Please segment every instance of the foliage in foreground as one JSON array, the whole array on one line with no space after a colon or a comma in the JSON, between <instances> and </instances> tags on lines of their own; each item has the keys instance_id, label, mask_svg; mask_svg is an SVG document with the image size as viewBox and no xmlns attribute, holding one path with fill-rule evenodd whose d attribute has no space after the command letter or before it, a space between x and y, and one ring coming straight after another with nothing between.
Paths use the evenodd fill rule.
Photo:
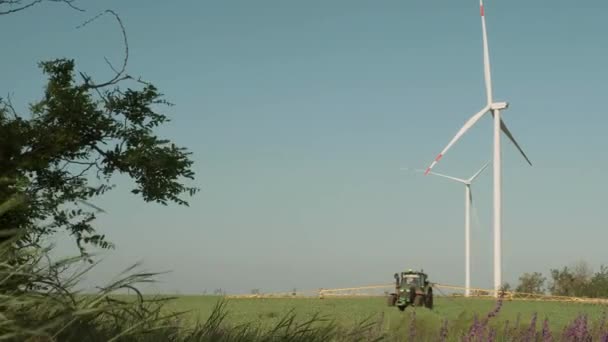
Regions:
<instances>
[{"instance_id":1,"label":"foliage in foreground","mask_svg":"<svg viewBox=\"0 0 608 342\"><path fill-rule=\"evenodd\" d=\"M416 318L416 309L403 316L402 324L389 330L382 315L376 321L369 319L359 322L353 322L347 327L318 314L305 318L297 317L294 310L288 313L271 328L263 327L253 322L240 325L229 324L225 301L219 301L210 315L206 320L193 325L187 324L182 313L173 313L166 310L164 304L172 298L148 298L141 295L136 286L141 283L152 282L156 274L150 273L133 273L133 268L127 270L121 278L100 289L95 294L81 293L75 289L83 275L94 267L85 263L87 259L83 256L52 262L48 256L48 251L37 247L16 249L19 236L0 244L0 341L170 341L181 342L210 341L451 341L608 341L608 328L605 314L600 322L591 322L582 314L561 331L551 331L546 318L539 329L535 315L527 326L516 322L512 325L498 326L494 319L499 315L502 307L502 297L498 300L494 309L483 318L474 317L473 322L457 320L453 322L444 321L440 327ZM19 205L19 199L13 198L0 204L0 217ZM138 296L117 297L119 291L126 289L134 291Z\"/></svg>"},{"instance_id":2,"label":"foliage in foreground","mask_svg":"<svg viewBox=\"0 0 608 342\"><path fill-rule=\"evenodd\" d=\"M6 243L0 247L0 327L0 340L5 341L197 341L322 341L335 340L339 335L343 340L366 335L372 324L359 324L347 331L338 329L337 325L318 315L300 321L293 312L287 315L272 329L263 329L253 324L232 326L227 323L226 301L219 301L208 319L191 327L182 323L182 313L167 313L162 306L172 298L146 298L137 291L136 285L153 281L154 273L126 274L121 278L102 288L95 294L79 293L74 287L85 273L95 266L78 270L78 265L86 265L84 257L73 258L52 263L46 257L46 250L16 250ZM137 293L137 298L117 296L118 292L127 288ZM18 256L20 263L12 262Z\"/></svg>"},{"instance_id":3,"label":"foliage in foreground","mask_svg":"<svg viewBox=\"0 0 608 342\"><path fill-rule=\"evenodd\" d=\"M43 238L61 230L66 230L74 237L83 254L86 244L109 249L113 245L96 232L92 222L95 218L95 212L82 209L79 205L97 197L113 188L111 181L114 175L121 174L133 180L135 185L131 192L140 195L146 202L189 204L183 199L183 195L194 195L199 189L187 186L183 182L194 179L193 163L187 150L157 135L157 130L170 120L159 109L169 104L154 85L138 80L125 89L118 86L122 81L135 80L123 74L127 56L123 67L110 82L94 83L89 76L78 72L74 60L60 59L39 63L48 80L42 99L30 105L30 115L18 113L10 100L0 99L0 199L4 200L18 194L28 199L18 207L0 218L0 233L10 229L20 229L24 245L37 245Z\"/></svg>"},{"instance_id":4,"label":"foliage in foreground","mask_svg":"<svg viewBox=\"0 0 608 342\"><path fill-rule=\"evenodd\" d=\"M397 327L387 327L383 316L353 323L346 327L324 316L300 317L292 310L273 327L265 328L255 322L239 325L231 324L225 301L219 300L209 318L194 325L187 324L183 313L172 313L164 309L166 303L172 298L150 298L139 295L135 285L153 281L155 274L123 274L122 278L92 294L79 293L74 287L79 279L94 266L77 271L75 266L84 265L82 257L52 263L46 260L44 251L16 251L10 248L0 247L0 335L0 340L11 341L186 341L417 341L608 341L608 328L605 314L602 319L593 322L584 315L579 316L562 330L552 332L546 319L538 320L535 315L530 322L506 322L498 324L495 319L501 312L502 300L497 301L495 308L487 315L469 320L444 321L439 327L416 317L416 310L404 313L402 323ZM131 289L137 296L115 296L122 289ZM16 264L10 262L17 254L24 262Z\"/></svg>"}]
</instances>

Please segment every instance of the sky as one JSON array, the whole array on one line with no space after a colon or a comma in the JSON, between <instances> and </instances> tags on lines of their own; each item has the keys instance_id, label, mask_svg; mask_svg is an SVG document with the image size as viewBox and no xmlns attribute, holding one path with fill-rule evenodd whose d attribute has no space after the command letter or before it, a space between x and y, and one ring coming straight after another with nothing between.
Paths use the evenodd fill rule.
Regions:
<instances>
[{"instance_id":1,"label":"sky","mask_svg":"<svg viewBox=\"0 0 608 342\"><path fill-rule=\"evenodd\" d=\"M105 210L95 225L117 245L115 250L99 253L101 263L86 277L89 284L102 285L132 263L142 262L141 270L167 272L148 291L195 294L220 288L229 292L305 290L392 282L392 273L408 268L423 268L434 282L464 285L464 186L435 177L427 177L401 168L425 168L465 122L485 105L479 11L477 0L325 1L194 1L79 0L77 4L88 11L82 14L59 4L43 4L21 13L0 17L0 35L4 45L0 66L0 94L11 94L12 100L27 117L27 104L41 98L45 80L36 63L59 57L75 58L78 69L100 80L112 75L103 57L118 65L123 57L120 31L111 17L103 17L79 30L76 26L108 7L118 12L125 24L129 42L129 73L153 82L174 106L166 110L172 121L158 133L192 150L196 180L188 184L202 188L187 207L152 205L129 193L132 183L122 176L114 179L119 188L94 202ZM495 98L511 103L503 118L534 164L529 167L512 144L503 139L503 278L514 285L522 272L544 272L585 259L594 268L608 263L606 203L608 159L606 133L608 114L603 101L607 98L608 8L606 1L521 0L503 1L487 0L486 10ZM492 174L489 168L473 185L475 213L472 240L472 277L474 287L492 287ZM443 159L435 171L465 179L492 158L491 118L483 118ZM53 238L58 256L78 253L69 237L61 234Z\"/></svg>"}]
</instances>

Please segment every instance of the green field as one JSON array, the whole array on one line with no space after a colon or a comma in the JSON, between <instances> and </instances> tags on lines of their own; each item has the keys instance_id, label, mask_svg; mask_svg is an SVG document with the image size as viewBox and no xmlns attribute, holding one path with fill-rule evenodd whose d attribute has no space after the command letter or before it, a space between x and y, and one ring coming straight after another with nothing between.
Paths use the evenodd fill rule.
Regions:
<instances>
[{"instance_id":1,"label":"green field","mask_svg":"<svg viewBox=\"0 0 608 342\"><path fill-rule=\"evenodd\" d=\"M406 333L412 318L412 312L416 310L416 324L419 331L438 332L443 321L448 319L450 331L463 331L469 327L475 314L483 318L496 306L495 301L486 299L437 298L435 307L432 311L422 308L409 308L402 312L394 307L388 307L384 298L339 298L319 299L315 298L271 299L228 299L228 315L226 321L231 324L237 324L256 322L265 327L272 327L293 309L298 318L304 320L311 317L316 313L333 320L340 326L347 328L367 319L383 331L389 333ZM598 305L556 302L543 302L505 301L497 317L492 320L492 325L500 329L505 326L506 320L512 327L520 315L520 325L528 327L534 313L538 314L537 330L541 331L544 319L548 319L551 329L555 332L561 332L564 326L570 323L581 314L587 314L591 327L599 322L607 307ZM214 306L220 298L209 296L181 296L168 304L167 309L178 311L189 311L187 316L190 321L205 320L211 313Z\"/></svg>"}]
</instances>

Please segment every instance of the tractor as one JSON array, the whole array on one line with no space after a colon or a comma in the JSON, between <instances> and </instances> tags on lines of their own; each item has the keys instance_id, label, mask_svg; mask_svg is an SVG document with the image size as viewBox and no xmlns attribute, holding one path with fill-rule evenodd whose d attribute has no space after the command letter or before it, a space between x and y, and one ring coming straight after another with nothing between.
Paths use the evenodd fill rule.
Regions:
<instances>
[{"instance_id":1,"label":"tractor","mask_svg":"<svg viewBox=\"0 0 608 342\"><path fill-rule=\"evenodd\" d=\"M403 272L393 274L396 282L395 287L396 288L395 293L390 293L388 297L388 306L396 306L403 312L407 306L421 307L423 306L429 309L433 309L433 292L432 285L428 280L428 275L421 271L414 271L410 270Z\"/></svg>"}]
</instances>

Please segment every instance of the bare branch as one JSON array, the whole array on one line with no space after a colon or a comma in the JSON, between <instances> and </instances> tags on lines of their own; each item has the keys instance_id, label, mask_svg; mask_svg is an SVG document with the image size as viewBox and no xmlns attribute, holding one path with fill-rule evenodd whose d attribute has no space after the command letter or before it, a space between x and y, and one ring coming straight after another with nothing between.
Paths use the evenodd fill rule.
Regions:
<instances>
[{"instance_id":1,"label":"bare branch","mask_svg":"<svg viewBox=\"0 0 608 342\"><path fill-rule=\"evenodd\" d=\"M120 74L120 72L116 70L116 69L107 58L108 57L104 57L104 59L106 63L112 70L113 71L117 74Z\"/></svg>"},{"instance_id":2,"label":"bare branch","mask_svg":"<svg viewBox=\"0 0 608 342\"><path fill-rule=\"evenodd\" d=\"M123 37L124 51L124 58L120 69L116 69L109 61L108 59L104 57L106 62L114 72L115 76L110 80L106 82L98 84L93 83L89 77L81 73L81 75L85 80L85 87L88 89L94 89L106 87L128 79L132 79L132 77L125 74L129 56L129 46L125 27L119 15L112 10L106 10L76 27L80 29L98 19L105 14L110 14L117 20Z\"/></svg>"},{"instance_id":3,"label":"bare branch","mask_svg":"<svg viewBox=\"0 0 608 342\"><path fill-rule=\"evenodd\" d=\"M79 161L71 160L62 159L62 161L64 161L68 164L74 164L86 166L90 166L91 164L95 164L95 162L91 162L89 161L83 162Z\"/></svg>"},{"instance_id":4,"label":"bare branch","mask_svg":"<svg viewBox=\"0 0 608 342\"><path fill-rule=\"evenodd\" d=\"M85 10L74 5L74 0L59 0L59 2L63 2L64 3L69 7L77 11L84 12L85 12ZM51 0L54 1L56 0Z\"/></svg>"},{"instance_id":5,"label":"bare branch","mask_svg":"<svg viewBox=\"0 0 608 342\"><path fill-rule=\"evenodd\" d=\"M91 207L101 213L108 213L105 210L87 201L83 200L80 200L78 201L85 205Z\"/></svg>"},{"instance_id":6,"label":"bare branch","mask_svg":"<svg viewBox=\"0 0 608 342\"><path fill-rule=\"evenodd\" d=\"M5 5L5 6L14 7L6 10L0 11L0 15L5 15L14 13L22 11L32 7L41 3L45 1L50 2L61 3L65 4L69 7L77 11L84 12L86 11L74 5L74 0L34 0L25 4L24 5L22 0L0 0L0 6Z\"/></svg>"},{"instance_id":7,"label":"bare branch","mask_svg":"<svg viewBox=\"0 0 608 342\"><path fill-rule=\"evenodd\" d=\"M100 161L102 157L98 156L94 161L84 161L84 162L72 160L60 159L64 162L65 162L64 166L60 168L60 170L64 170L73 165L86 166L80 173L70 178L71 179L77 178L82 176L93 167L96 167L99 171L99 169L103 169L101 165L99 165L99 161Z\"/></svg>"},{"instance_id":8,"label":"bare branch","mask_svg":"<svg viewBox=\"0 0 608 342\"><path fill-rule=\"evenodd\" d=\"M2 107L1 109L7 110L14 118L15 119L19 118L19 116L12 103L10 92L7 96L6 100L0 99L0 104Z\"/></svg>"},{"instance_id":9,"label":"bare branch","mask_svg":"<svg viewBox=\"0 0 608 342\"><path fill-rule=\"evenodd\" d=\"M44 0L36 0L25 5L21 5L21 1L17 0L15 1L4 1L0 2L0 5L19 6L14 8L3 11L0 11L0 15L4 15L18 12L27 9L36 5L42 2Z\"/></svg>"},{"instance_id":10,"label":"bare branch","mask_svg":"<svg viewBox=\"0 0 608 342\"><path fill-rule=\"evenodd\" d=\"M107 98L102 93L100 89L101 88L95 87L93 88L100 98L106 105L107 108L108 103L109 103ZM87 75L82 72L79 72L79 73L86 85L91 83L91 78ZM111 113L108 113L108 116L111 116Z\"/></svg>"}]
</instances>

